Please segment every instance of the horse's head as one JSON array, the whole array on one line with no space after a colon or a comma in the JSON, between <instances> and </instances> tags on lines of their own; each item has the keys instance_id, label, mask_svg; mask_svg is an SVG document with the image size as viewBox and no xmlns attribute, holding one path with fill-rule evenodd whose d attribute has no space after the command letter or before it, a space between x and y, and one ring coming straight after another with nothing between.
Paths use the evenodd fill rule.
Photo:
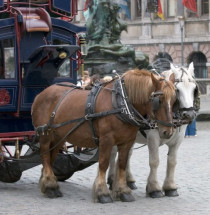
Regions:
<instances>
[{"instance_id":1,"label":"horse's head","mask_svg":"<svg viewBox=\"0 0 210 215\"><path fill-rule=\"evenodd\" d=\"M176 96L174 84L170 81L166 81L163 77L159 76L153 74L148 71L142 70L132 70L128 73L124 74L124 78L129 99L134 106L139 112L142 116L147 115L156 122L157 121L159 134L161 138L170 138L173 133L173 126L172 122L173 120L172 109L173 105L176 100ZM170 79L174 81L174 75L172 74Z\"/></svg>"},{"instance_id":2,"label":"horse's head","mask_svg":"<svg viewBox=\"0 0 210 215\"><path fill-rule=\"evenodd\" d=\"M189 66L189 68L175 68L171 63L171 70L173 73L175 77L175 84L177 97L177 101L175 107L180 113L182 119L188 121L190 124L196 116L196 114L194 104L196 99L198 98L198 91L199 93L198 87L194 78L194 70L193 61Z\"/></svg>"},{"instance_id":3,"label":"horse's head","mask_svg":"<svg viewBox=\"0 0 210 215\"><path fill-rule=\"evenodd\" d=\"M158 129L160 137L163 138L167 139L171 137L173 133L174 129L174 126L172 122L173 121L173 117L172 108L176 100L176 98L175 89L173 84L175 80L173 75L172 73L170 77L168 82L164 78L155 76L151 74L153 84L155 88L154 92L152 92L150 100L151 100L152 106L152 118L156 121L158 125Z\"/></svg>"}]
</instances>

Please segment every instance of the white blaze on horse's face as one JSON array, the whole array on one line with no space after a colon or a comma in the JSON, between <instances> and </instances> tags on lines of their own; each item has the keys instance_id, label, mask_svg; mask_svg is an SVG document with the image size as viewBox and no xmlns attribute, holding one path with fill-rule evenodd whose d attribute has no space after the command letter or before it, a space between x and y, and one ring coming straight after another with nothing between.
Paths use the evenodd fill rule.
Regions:
<instances>
[{"instance_id":1,"label":"white blaze on horse's face","mask_svg":"<svg viewBox=\"0 0 210 215\"><path fill-rule=\"evenodd\" d=\"M194 92L196 87L196 84L192 82L179 82L181 83L177 83L176 87L178 94L177 94L180 104L180 108L188 108L193 107L194 96Z\"/></svg>"},{"instance_id":2,"label":"white blaze on horse's face","mask_svg":"<svg viewBox=\"0 0 210 215\"><path fill-rule=\"evenodd\" d=\"M177 97L179 101L179 107L182 111L182 113L183 117L187 119L192 120L195 118L195 111L193 110L194 102L194 96L196 88L197 87L194 78L194 67L192 62L187 70L185 67L183 70L180 68L176 68L172 65L171 64L171 69L173 72L175 76L175 84L177 92Z\"/></svg>"}]
</instances>

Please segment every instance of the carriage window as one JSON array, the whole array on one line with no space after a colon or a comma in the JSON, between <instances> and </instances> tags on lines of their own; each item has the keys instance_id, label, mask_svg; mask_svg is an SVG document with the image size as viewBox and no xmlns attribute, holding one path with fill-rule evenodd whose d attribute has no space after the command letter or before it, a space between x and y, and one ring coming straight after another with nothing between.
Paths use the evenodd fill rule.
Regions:
<instances>
[{"instance_id":1,"label":"carriage window","mask_svg":"<svg viewBox=\"0 0 210 215\"><path fill-rule=\"evenodd\" d=\"M5 40L0 40L0 79L10 79L15 78L15 62L14 47L14 43L12 39L3 39Z\"/></svg>"},{"instance_id":2,"label":"carriage window","mask_svg":"<svg viewBox=\"0 0 210 215\"><path fill-rule=\"evenodd\" d=\"M58 77L69 77L70 71L70 60L68 59L64 61L64 62L60 67L58 71Z\"/></svg>"},{"instance_id":3,"label":"carriage window","mask_svg":"<svg viewBox=\"0 0 210 215\"><path fill-rule=\"evenodd\" d=\"M71 74L71 61L70 59L66 59L62 65L60 67L58 71L57 77L72 77L70 76ZM60 39L53 39L53 44L56 45L65 45L69 44L67 42Z\"/></svg>"}]
</instances>

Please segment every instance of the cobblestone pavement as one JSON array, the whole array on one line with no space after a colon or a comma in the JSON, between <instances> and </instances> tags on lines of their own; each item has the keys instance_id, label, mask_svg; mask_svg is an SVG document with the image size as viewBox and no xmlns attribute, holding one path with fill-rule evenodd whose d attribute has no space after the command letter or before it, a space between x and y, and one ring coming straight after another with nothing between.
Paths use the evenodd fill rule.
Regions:
<instances>
[{"instance_id":1,"label":"cobblestone pavement","mask_svg":"<svg viewBox=\"0 0 210 215\"><path fill-rule=\"evenodd\" d=\"M0 215L35 215L39 214L46 215L52 215L57 214L64 215L69 214L90 215L100 215L105 214L113 215L117 214L124 215L147 214L176 215L180 214L185 215L191 215L210 214L210 134L210 122L198 122L197 126L198 130L198 136L189 138L185 138L179 150L178 157L178 162L175 175L177 185L180 197L166 197L158 199L151 199L145 196L145 192L146 182L149 170L148 163L148 157L147 146L134 151L131 162L133 171L138 189L133 192L136 201L129 203L116 202L109 204L102 204L92 203L92 196L91 191L93 182L96 175L97 164L94 165L82 171L75 173L71 178L64 182L59 183L64 196L57 199L48 199L41 194L38 184L41 166L39 166L24 172L21 178L18 182L11 184L0 182ZM159 181L162 183L165 175L167 151L167 147L163 145L160 149L160 166L158 170Z\"/></svg>"}]
</instances>

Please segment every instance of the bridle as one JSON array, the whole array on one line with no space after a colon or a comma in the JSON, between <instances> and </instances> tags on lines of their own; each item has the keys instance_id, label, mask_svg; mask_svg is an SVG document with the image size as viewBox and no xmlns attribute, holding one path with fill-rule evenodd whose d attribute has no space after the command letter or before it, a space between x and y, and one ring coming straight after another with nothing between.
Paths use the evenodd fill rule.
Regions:
<instances>
[{"instance_id":1,"label":"bridle","mask_svg":"<svg viewBox=\"0 0 210 215\"><path fill-rule=\"evenodd\" d=\"M168 123L164 121L160 120L159 121L155 115L155 112L159 109L160 101L160 96L164 94L163 93L162 91L158 91L156 92L152 92L150 99L150 100L152 103L152 114L154 119L153 121L153 125L154 123L156 128L158 126L156 125L157 123L164 126L169 127L175 127L174 123L168 122Z\"/></svg>"},{"instance_id":2,"label":"bridle","mask_svg":"<svg viewBox=\"0 0 210 215\"><path fill-rule=\"evenodd\" d=\"M141 128L142 124L144 124L149 127L147 128L149 129L153 129L157 127L157 123L167 127L172 127L176 126L173 123L169 122L165 122L156 118L155 114L156 112L159 108L160 102L160 98L163 94L163 92L161 91L152 92L148 102L152 102L152 114L154 119L152 121L150 118L146 118L141 115L133 106L128 99L128 96L125 88L124 79L120 77L118 81L115 85L117 85L113 91L116 91L120 96L122 101L118 102L124 105L122 106L123 112L119 117L120 118L124 121ZM116 105L114 102L113 106L115 107ZM121 115L124 114L123 116Z\"/></svg>"},{"instance_id":3,"label":"bridle","mask_svg":"<svg viewBox=\"0 0 210 215\"><path fill-rule=\"evenodd\" d=\"M183 79L184 72L187 76L188 75L185 69L183 68L181 68L182 73L180 78L179 79L175 79L175 84L174 84L176 88L176 92L178 95L177 88L177 84L183 82L184 82ZM187 108L179 108L180 113L181 112L195 110L194 106ZM188 79L188 81L196 84L195 96L196 98L198 95L196 93L198 91L198 87L195 81L194 81L190 79Z\"/></svg>"},{"instance_id":4,"label":"bridle","mask_svg":"<svg viewBox=\"0 0 210 215\"><path fill-rule=\"evenodd\" d=\"M180 107L180 101L178 99L178 95L177 84L185 81L183 79L184 72L187 76L188 75L187 71L183 68L180 68L182 72L181 77L177 79L175 79L175 84L177 101L175 102L173 111L174 115L174 124L178 127L182 126L184 124L189 124L189 120L187 120L183 119L182 113L186 111L196 111L195 104L197 100L198 98L199 100L198 92L199 92L197 83L193 80L188 78L188 81L196 84L196 87L194 95L194 103L192 107L186 108L185 107L181 108Z\"/></svg>"}]
</instances>

